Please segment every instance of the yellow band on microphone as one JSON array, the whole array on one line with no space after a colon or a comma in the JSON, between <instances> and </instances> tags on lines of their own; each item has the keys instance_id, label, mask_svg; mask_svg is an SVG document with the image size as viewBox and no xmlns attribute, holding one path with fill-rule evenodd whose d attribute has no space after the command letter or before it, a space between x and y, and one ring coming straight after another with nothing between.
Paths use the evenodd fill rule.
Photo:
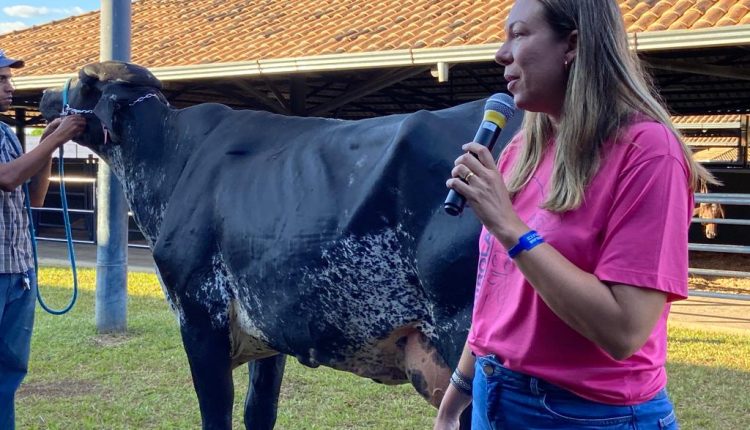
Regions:
<instances>
[{"instance_id":1,"label":"yellow band on microphone","mask_svg":"<svg viewBox=\"0 0 750 430\"><path fill-rule=\"evenodd\" d=\"M498 126L501 129L505 127L506 123L506 117L500 113L496 111L491 110L487 110L484 114L484 120L491 122Z\"/></svg>"}]
</instances>

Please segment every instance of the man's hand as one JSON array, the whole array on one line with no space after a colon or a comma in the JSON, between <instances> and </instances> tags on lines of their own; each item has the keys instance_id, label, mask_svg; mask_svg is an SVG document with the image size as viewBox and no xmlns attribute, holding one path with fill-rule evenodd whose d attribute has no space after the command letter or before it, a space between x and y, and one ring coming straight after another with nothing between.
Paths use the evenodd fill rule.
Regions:
<instances>
[{"instance_id":1,"label":"man's hand","mask_svg":"<svg viewBox=\"0 0 750 430\"><path fill-rule=\"evenodd\" d=\"M57 129L62 121L62 117L61 119L60 117L55 119L47 125L42 134L40 140L44 140L47 137L53 132Z\"/></svg>"},{"instance_id":2,"label":"man's hand","mask_svg":"<svg viewBox=\"0 0 750 430\"><path fill-rule=\"evenodd\" d=\"M86 120L83 116L77 115L72 115L62 118L58 118L52 121L46 128L41 139L43 141L52 136L53 136L60 141L55 143L59 146L83 133L86 125Z\"/></svg>"}]
</instances>

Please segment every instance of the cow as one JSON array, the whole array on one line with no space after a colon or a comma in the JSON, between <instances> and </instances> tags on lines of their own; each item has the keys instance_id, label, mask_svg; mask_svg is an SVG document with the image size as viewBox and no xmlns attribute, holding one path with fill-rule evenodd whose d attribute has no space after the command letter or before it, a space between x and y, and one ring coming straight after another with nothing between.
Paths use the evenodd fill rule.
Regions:
<instances>
[{"instance_id":1,"label":"cow","mask_svg":"<svg viewBox=\"0 0 750 430\"><path fill-rule=\"evenodd\" d=\"M95 151L110 167L121 182L135 220L150 247L168 301L178 321L198 400L204 429L230 429L233 398L232 369L249 362L250 380L245 406L245 424L248 429L273 429L285 357L290 355L307 367L327 366L387 384L409 383L434 406L438 406L459 358L470 325L480 225L471 213L455 218L444 213L445 183L462 144L470 140L484 112L481 100L437 111L426 111L354 121L286 116L261 111L235 110L210 102L182 109L172 108L162 93L160 81L144 67L124 62L105 62L86 65L63 89L46 90L39 108L48 121L65 111L87 116L86 131L75 141ZM519 125L518 114L499 138L505 143Z\"/></svg>"}]
</instances>

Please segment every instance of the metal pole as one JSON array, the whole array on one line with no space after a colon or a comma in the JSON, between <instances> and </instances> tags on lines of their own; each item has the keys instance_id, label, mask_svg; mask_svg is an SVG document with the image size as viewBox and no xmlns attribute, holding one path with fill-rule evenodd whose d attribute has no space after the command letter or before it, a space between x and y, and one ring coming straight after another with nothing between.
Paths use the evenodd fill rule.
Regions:
<instances>
[{"instance_id":1,"label":"metal pole","mask_svg":"<svg viewBox=\"0 0 750 430\"><path fill-rule=\"evenodd\" d=\"M26 145L25 133L26 119L26 110L22 108L15 109L16 129L16 134L19 141L24 152L27 150Z\"/></svg>"},{"instance_id":2,"label":"metal pole","mask_svg":"<svg viewBox=\"0 0 750 430\"><path fill-rule=\"evenodd\" d=\"M99 162L97 174L97 262L95 316L98 333L121 333L127 330L127 242L128 206L120 184L106 163ZM100 60L130 61L131 0L102 0L100 16Z\"/></svg>"}]
</instances>

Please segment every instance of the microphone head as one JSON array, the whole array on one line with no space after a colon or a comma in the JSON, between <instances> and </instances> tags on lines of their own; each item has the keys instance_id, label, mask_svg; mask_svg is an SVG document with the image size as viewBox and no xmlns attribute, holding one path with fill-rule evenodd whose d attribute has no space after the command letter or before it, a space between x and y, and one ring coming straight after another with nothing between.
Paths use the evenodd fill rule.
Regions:
<instances>
[{"instance_id":1,"label":"microphone head","mask_svg":"<svg viewBox=\"0 0 750 430\"><path fill-rule=\"evenodd\" d=\"M510 120L513 116L515 112L516 107L513 99L510 95L503 93L496 93L491 96L487 101L485 105L485 111L490 110L495 111L503 115L506 120Z\"/></svg>"}]
</instances>

